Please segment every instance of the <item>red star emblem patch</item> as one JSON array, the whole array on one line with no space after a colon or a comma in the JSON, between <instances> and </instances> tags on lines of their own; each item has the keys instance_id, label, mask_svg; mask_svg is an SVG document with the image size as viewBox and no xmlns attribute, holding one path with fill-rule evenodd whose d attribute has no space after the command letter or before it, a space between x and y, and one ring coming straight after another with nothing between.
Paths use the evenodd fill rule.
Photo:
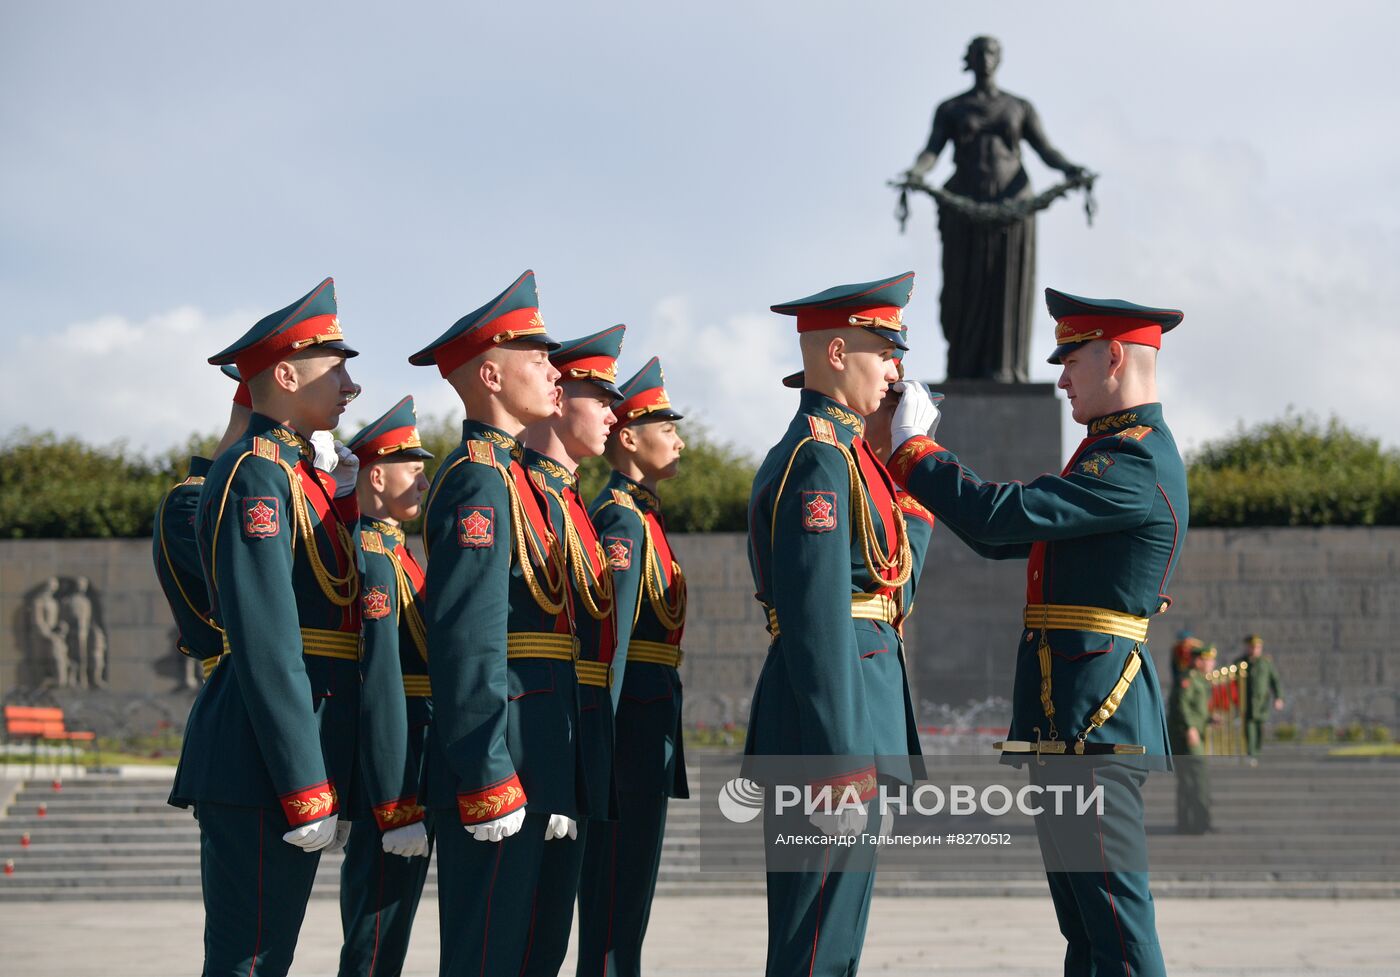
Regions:
<instances>
[{"instance_id":1,"label":"red star emblem patch","mask_svg":"<svg viewBox=\"0 0 1400 977\"><path fill-rule=\"evenodd\" d=\"M835 529L837 525L836 508L837 495L832 491L806 491L802 493L803 521L803 529L813 532L823 532Z\"/></svg>"},{"instance_id":2,"label":"red star emblem patch","mask_svg":"<svg viewBox=\"0 0 1400 977\"><path fill-rule=\"evenodd\" d=\"M243 499L243 530L246 538L263 538L275 536L280 532L279 506L280 500L268 497L252 497Z\"/></svg>"},{"instance_id":3,"label":"red star emblem patch","mask_svg":"<svg viewBox=\"0 0 1400 977\"><path fill-rule=\"evenodd\" d=\"M605 537L604 542L608 560L610 567L615 570L626 570L630 568L632 560L632 540L621 537Z\"/></svg>"},{"instance_id":4,"label":"red star emblem patch","mask_svg":"<svg viewBox=\"0 0 1400 977\"><path fill-rule=\"evenodd\" d=\"M390 612L390 600L386 589L381 587L372 587L367 590L362 599L363 618L372 620L387 617Z\"/></svg>"},{"instance_id":5,"label":"red star emblem patch","mask_svg":"<svg viewBox=\"0 0 1400 977\"><path fill-rule=\"evenodd\" d=\"M494 507L484 506L459 506L457 512L458 542L462 548L486 548L492 546L494 541Z\"/></svg>"}]
</instances>

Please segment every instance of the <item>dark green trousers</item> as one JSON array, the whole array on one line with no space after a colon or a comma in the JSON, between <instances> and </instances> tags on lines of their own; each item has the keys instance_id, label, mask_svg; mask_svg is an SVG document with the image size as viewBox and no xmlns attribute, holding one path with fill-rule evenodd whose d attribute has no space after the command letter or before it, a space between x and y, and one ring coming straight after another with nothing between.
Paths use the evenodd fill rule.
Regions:
<instances>
[{"instance_id":1,"label":"dark green trousers","mask_svg":"<svg viewBox=\"0 0 1400 977\"><path fill-rule=\"evenodd\" d=\"M520 973L526 957L534 912L534 900L545 846L544 833L548 815L527 813L521 831L499 843L476 841L461 825L456 807L432 809L438 864L438 891L441 943L440 977L513 977Z\"/></svg>"},{"instance_id":2,"label":"dark green trousers","mask_svg":"<svg viewBox=\"0 0 1400 977\"><path fill-rule=\"evenodd\" d=\"M340 960L339 977L397 977L401 974L413 923L429 868L433 838L429 831L429 857L406 858L383 852L381 833L373 819L354 823L346 848L341 873L340 905L344 940Z\"/></svg>"},{"instance_id":3,"label":"dark green trousers","mask_svg":"<svg viewBox=\"0 0 1400 977\"><path fill-rule=\"evenodd\" d=\"M1155 908L1147 871L1125 870L1125 866L1145 865L1147 847L1141 791L1147 773L1104 766L1092 772L1073 770L1066 776L1039 773L1033 778L1040 783L1067 783L1088 788L1105 787L1105 816L1076 814L1073 802L1066 802L1066 814L1058 817L1048 811L1035 819L1047 880L1059 926L1067 944L1063 970L1065 977L1163 977L1166 973L1155 924ZM1095 863L1091 870L1085 860L1092 853Z\"/></svg>"},{"instance_id":4,"label":"dark green trousers","mask_svg":"<svg viewBox=\"0 0 1400 977\"><path fill-rule=\"evenodd\" d=\"M849 847L823 847L802 860L808 871L769 871L766 875L768 928L766 977L853 977L858 972L873 894L876 854L868 844ZM775 851L775 837L779 832L808 836L820 833L803 814L776 815L765 808L764 821L767 850ZM879 815L873 803L866 833L879 833Z\"/></svg>"},{"instance_id":5,"label":"dark green trousers","mask_svg":"<svg viewBox=\"0 0 1400 977\"><path fill-rule=\"evenodd\" d=\"M574 916L574 903L578 893L590 822L581 819L578 828L578 838L550 840L544 844L537 888L533 905L533 921L521 977L556 977L564 963Z\"/></svg>"},{"instance_id":6,"label":"dark green trousers","mask_svg":"<svg viewBox=\"0 0 1400 977\"><path fill-rule=\"evenodd\" d=\"M1257 756L1261 753L1263 721L1246 718L1244 722L1246 737L1247 754L1252 757Z\"/></svg>"},{"instance_id":7,"label":"dark green trousers","mask_svg":"<svg viewBox=\"0 0 1400 977\"><path fill-rule=\"evenodd\" d=\"M597 822L590 827L584 852L578 907L580 926L577 977L640 977L642 948L659 871L669 797L662 793L619 792L617 822Z\"/></svg>"},{"instance_id":8,"label":"dark green trousers","mask_svg":"<svg viewBox=\"0 0 1400 977\"><path fill-rule=\"evenodd\" d=\"M288 973L320 859L320 852L308 853L281 840L288 827L281 811L200 802L196 814L200 828L201 877L206 915L204 977L282 977Z\"/></svg>"}]
</instances>

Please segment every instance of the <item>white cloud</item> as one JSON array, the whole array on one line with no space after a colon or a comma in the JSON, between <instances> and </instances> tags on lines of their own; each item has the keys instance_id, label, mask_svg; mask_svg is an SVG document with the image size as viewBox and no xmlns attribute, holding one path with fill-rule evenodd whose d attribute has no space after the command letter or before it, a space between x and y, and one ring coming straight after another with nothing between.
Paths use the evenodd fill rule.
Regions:
<instances>
[{"instance_id":1,"label":"white cloud","mask_svg":"<svg viewBox=\"0 0 1400 977\"><path fill-rule=\"evenodd\" d=\"M712 435L759 455L779 439L796 407L796 393L780 384L781 378L801 367L796 338L789 321L770 314L731 314L716 322L697 321L690 300L675 294L659 300L652 313L646 349L627 348L626 353L660 356L669 397L689 418L705 425ZM635 354L626 362L634 368L640 368Z\"/></svg>"},{"instance_id":2,"label":"white cloud","mask_svg":"<svg viewBox=\"0 0 1400 977\"><path fill-rule=\"evenodd\" d=\"M76 435L94 444L125 440L137 451L160 450L180 443L191 434L221 430L235 385L204 361L206 356L243 332L258 316L251 312L235 312L216 316L187 305L143 319L111 314L69 325L53 333L20 335L9 356L0 359L0 387L19 408L10 420L33 429Z\"/></svg>"}]
</instances>

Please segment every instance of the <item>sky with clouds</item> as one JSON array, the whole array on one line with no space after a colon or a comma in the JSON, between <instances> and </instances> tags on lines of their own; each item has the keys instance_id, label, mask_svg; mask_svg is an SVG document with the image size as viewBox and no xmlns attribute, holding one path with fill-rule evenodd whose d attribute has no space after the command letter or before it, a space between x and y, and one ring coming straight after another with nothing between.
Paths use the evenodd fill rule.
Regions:
<instances>
[{"instance_id":1,"label":"sky with clouds","mask_svg":"<svg viewBox=\"0 0 1400 977\"><path fill-rule=\"evenodd\" d=\"M261 317L334 275L346 334L364 354L351 365L366 394L347 419L362 422L411 392L425 415L459 411L434 370L408 367L406 356L533 267L549 331L564 338L627 322L624 372L660 354L674 401L740 446L758 453L778 436L796 400L777 380L799 363L791 321L766 307L831 285L916 270L911 373L941 378L945 351L938 324L939 246L929 201L917 200L907 235L898 234L887 180L909 165L923 143L934 104L968 87L960 58L970 37L987 32L1003 41L1002 87L1033 100L1055 145L1101 175L1096 223L1088 229L1077 195L1040 217L1038 283L1186 310L1161 359L1163 401L1186 447L1293 407L1340 417L1394 447L1400 304L1400 143L1393 121L1400 8L1384 3L857 3L814 0L485 5L72 3L11 0L0 13L0 270L0 436L22 426L159 449L221 424L229 386L204 360ZM1024 148L1038 189L1058 179ZM1054 326L1038 313L1033 341L1048 351ZM1033 356L1035 379L1057 375Z\"/></svg>"}]
</instances>

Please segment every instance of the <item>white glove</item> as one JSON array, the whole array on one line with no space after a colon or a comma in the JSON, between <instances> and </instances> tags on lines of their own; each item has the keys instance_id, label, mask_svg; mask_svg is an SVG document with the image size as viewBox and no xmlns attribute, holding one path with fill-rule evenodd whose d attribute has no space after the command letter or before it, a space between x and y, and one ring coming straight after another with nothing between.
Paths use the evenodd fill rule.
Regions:
<instances>
[{"instance_id":1,"label":"white glove","mask_svg":"<svg viewBox=\"0 0 1400 977\"><path fill-rule=\"evenodd\" d=\"M333 814L324 819L308 823L292 829L283 835L283 841L309 852L320 851L335 842L339 820L337 815Z\"/></svg>"},{"instance_id":2,"label":"white glove","mask_svg":"<svg viewBox=\"0 0 1400 977\"><path fill-rule=\"evenodd\" d=\"M577 839L577 822L573 819L563 815L551 814L548 819L544 835L545 841L561 839L566 836L572 840Z\"/></svg>"},{"instance_id":3,"label":"white glove","mask_svg":"<svg viewBox=\"0 0 1400 977\"><path fill-rule=\"evenodd\" d=\"M327 853L331 853L343 850L349 839L352 827L352 823L348 821L338 821L335 828L335 834L332 843L323 850Z\"/></svg>"},{"instance_id":4,"label":"white glove","mask_svg":"<svg viewBox=\"0 0 1400 977\"><path fill-rule=\"evenodd\" d=\"M354 492L356 487L360 466L360 462L357 456L341 442L333 441L334 449L338 462L332 472L336 485L335 498L341 498Z\"/></svg>"},{"instance_id":5,"label":"white glove","mask_svg":"<svg viewBox=\"0 0 1400 977\"><path fill-rule=\"evenodd\" d=\"M891 451L897 450L906 441L915 436L933 437L941 416L940 410L924 385L916 381L900 381L891 388L902 395L891 422Z\"/></svg>"},{"instance_id":6,"label":"white glove","mask_svg":"<svg viewBox=\"0 0 1400 977\"><path fill-rule=\"evenodd\" d=\"M336 467L338 459L333 434L329 431L316 431L311 435L310 440L314 450L314 467L330 474Z\"/></svg>"},{"instance_id":7,"label":"white glove","mask_svg":"<svg viewBox=\"0 0 1400 977\"><path fill-rule=\"evenodd\" d=\"M809 822L827 836L844 835L855 835L862 831L866 823L867 811L864 805L856 807L847 805L841 810L830 813L818 812L811 814Z\"/></svg>"},{"instance_id":8,"label":"white glove","mask_svg":"<svg viewBox=\"0 0 1400 977\"><path fill-rule=\"evenodd\" d=\"M517 833L522 826L525 818L525 810L521 808L494 820L475 825L465 826L477 841L498 842Z\"/></svg>"},{"instance_id":9,"label":"white glove","mask_svg":"<svg viewBox=\"0 0 1400 977\"><path fill-rule=\"evenodd\" d=\"M428 853L428 840L425 822L420 821L389 830L383 834L382 841L383 850L387 853L404 857L426 857Z\"/></svg>"}]
</instances>

